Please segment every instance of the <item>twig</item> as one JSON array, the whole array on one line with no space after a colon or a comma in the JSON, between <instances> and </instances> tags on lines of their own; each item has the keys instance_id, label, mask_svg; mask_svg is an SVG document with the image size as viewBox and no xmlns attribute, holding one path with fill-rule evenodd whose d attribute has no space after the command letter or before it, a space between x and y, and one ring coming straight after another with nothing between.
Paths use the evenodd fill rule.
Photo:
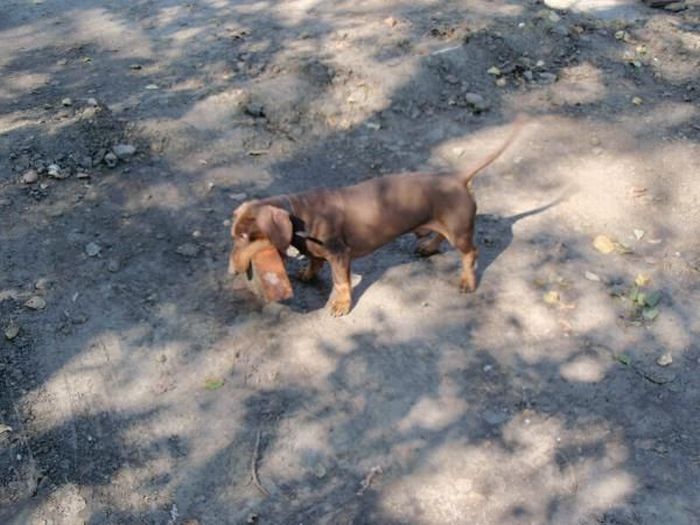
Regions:
<instances>
[{"instance_id":1,"label":"twig","mask_svg":"<svg viewBox=\"0 0 700 525\"><path fill-rule=\"evenodd\" d=\"M357 491L356 496L362 496L365 491L369 488L374 478L378 475L384 474L381 466L374 466L364 478L361 483L361 488Z\"/></svg>"},{"instance_id":2,"label":"twig","mask_svg":"<svg viewBox=\"0 0 700 525\"><path fill-rule=\"evenodd\" d=\"M258 476L257 470L257 466L261 436L261 429L259 428L257 432L256 440L250 466L252 479L254 484L262 494L270 496L269 492L261 483Z\"/></svg>"}]
</instances>

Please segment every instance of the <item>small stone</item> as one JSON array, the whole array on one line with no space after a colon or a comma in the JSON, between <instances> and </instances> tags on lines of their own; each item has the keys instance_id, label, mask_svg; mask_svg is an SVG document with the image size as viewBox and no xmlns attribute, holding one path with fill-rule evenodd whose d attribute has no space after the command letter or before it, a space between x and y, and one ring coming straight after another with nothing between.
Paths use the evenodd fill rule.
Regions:
<instances>
[{"instance_id":1,"label":"small stone","mask_svg":"<svg viewBox=\"0 0 700 525\"><path fill-rule=\"evenodd\" d=\"M488 110L490 106L488 102L480 94L474 93L468 93L465 95L465 99L468 105L472 107L475 112L479 113Z\"/></svg>"},{"instance_id":2,"label":"small stone","mask_svg":"<svg viewBox=\"0 0 700 525\"><path fill-rule=\"evenodd\" d=\"M550 22L555 23L559 22L561 19L561 18L556 12L552 11L550 13L549 11L548 17L547 17Z\"/></svg>"},{"instance_id":3,"label":"small stone","mask_svg":"<svg viewBox=\"0 0 700 525\"><path fill-rule=\"evenodd\" d=\"M501 76L502 72L501 71L498 67L495 66L491 66L487 71L488 74L494 76Z\"/></svg>"},{"instance_id":4,"label":"small stone","mask_svg":"<svg viewBox=\"0 0 700 525\"><path fill-rule=\"evenodd\" d=\"M96 107L98 106L98 102L95 98L91 97L86 100L86 104L91 107Z\"/></svg>"},{"instance_id":5,"label":"small stone","mask_svg":"<svg viewBox=\"0 0 700 525\"><path fill-rule=\"evenodd\" d=\"M247 199L247 194L242 192L240 193L234 193L229 195L229 198L233 200L242 201L246 199Z\"/></svg>"},{"instance_id":6,"label":"small stone","mask_svg":"<svg viewBox=\"0 0 700 525\"><path fill-rule=\"evenodd\" d=\"M108 152L104 157L104 161L106 165L110 168L114 168L117 164L118 160L117 156L112 152Z\"/></svg>"},{"instance_id":7,"label":"small stone","mask_svg":"<svg viewBox=\"0 0 700 525\"><path fill-rule=\"evenodd\" d=\"M398 20L392 16L388 16L390 17L385 18L383 22L389 27L394 27L398 24Z\"/></svg>"},{"instance_id":8,"label":"small stone","mask_svg":"<svg viewBox=\"0 0 700 525\"><path fill-rule=\"evenodd\" d=\"M604 151L603 147L597 146L592 149L592 153L596 156L600 156Z\"/></svg>"},{"instance_id":9,"label":"small stone","mask_svg":"<svg viewBox=\"0 0 700 525\"><path fill-rule=\"evenodd\" d=\"M496 85L499 87L505 87L507 84L507 80L503 77L501 77L496 80Z\"/></svg>"},{"instance_id":10,"label":"small stone","mask_svg":"<svg viewBox=\"0 0 700 525\"><path fill-rule=\"evenodd\" d=\"M602 280L601 279L598 275L594 273L589 271L585 271L585 275L584 273L586 279L592 281L599 282Z\"/></svg>"},{"instance_id":11,"label":"small stone","mask_svg":"<svg viewBox=\"0 0 700 525\"><path fill-rule=\"evenodd\" d=\"M565 25L559 24L557 24L552 27L551 31L555 34L561 36L568 36L569 34L569 29Z\"/></svg>"},{"instance_id":12,"label":"small stone","mask_svg":"<svg viewBox=\"0 0 700 525\"><path fill-rule=\"evenodd\" d=\"M265 113L263 105L255 102L249 102L245 107L245 113L256 118L261 118L265 116Z\"/></svg>"},{"instance_id":13,"label":"small stone","mask_svg":"<svg viewBox=\"0 0 700 525\"><path fill-rule=\"evenodd\" d=\"M323 464L322 462L318 462L315 466L314 471L314 475L319 479L321 479L325 477L327 473L327 469L326 468Z\"/></svg>"},{"instance_id":14,"label":"small stone","mask_svg":"<svg viewBox=\"0 0 700 525\"><path fill-rule=\"evenodd\" d=\"M49 279L44 277L42 277L36 281L34 285L35 289L39 290L40 291L45 291L49 288L50 284L51 284Z\"/></svg>"},{"instance_id":15,"label":"small stone","mask_svg":"<svg viewBox=\"0 0 700 525\"><path fill-rule=\"evenodd\" d=\"M633 105L639 106L640 105L643 103L643 99L640 97L636 96L634 97L633 97L631 101Z\"/></svg>"},{"instance_id":16,"label":"small stone","mask_svg":"<svg viewBox=\"0 0 700 525\"><path fill-rule=\"evenodd\" d=\"M644 237L645 233L645 231L641 229L634 229L633 231L634 237L635 235L636 240L640 240Z\"/></svg>"},{"instance_id":17,"label":"small stone","mask_svg":"<svg viewBox=\"0 0 700 525\"><path fill-rule=\"evenodd\" d=\"M674 2L664 6L665 10L673 12L678 12L683 11L687 9L687 5L683 2Z\"/></svg>"},{"instance_id":18,"label":"small stone","mask_svg":"<svg viewBox=\"0 0 700 525\"><path fill-rule=\"evenodd\" d=\"M142 69L142 65L137 63L133 63L135 64L130 64L129 68L132 70L140 70Z\"/></svg>"},{"instance_id":19,"label":"small stone","mask_svg":"<svg viewBox=\"0 0 700 525\"><path fill-rule=\"evenodd\" d=\"M523 72L523 76L528 82L532 82L534 78L534 75L532 71L530 70L526 70Z\"/></svg>"},{"instance_id":20,"label":"small stone","mask_svg":"<svg viewBox=\"0 0 700 525\"><path fill-rule=\"evenodd\" d=\"M553 73L547 72L540 72L539 75L539 80L546 84L550 84L556 82L557 78L557 75Z\"/></svg>"},{"instance_id":21,"label":"small stone","mask_svg":"<svg viewBox=\"0 0 700 525\"><path fill-rule=\"evenodd\" d=\"M116 273L120 268L120 264L118 260L116 259L110 259L107 264L107 268L109 272Z\"/></svg>"},{"instance_id":22,"label":"small stone","mask_svg":"<svg viewBox=\"0 0 700 525\"><path fill-rule=\"evenodd\" d=\"M60 166L56 164L50 164L47 169L47 172L50 177L61 180L67 178L67 174L61 170Z\"/></svg>"},{"instance_id":23,"label":"small stone","mask_svg":"<svg viewBox=\"0 0 700 525\"><path fill-rule=\"evenodd\" d=\"M130 144L116 144L112 149L112 151L117 158L121 160L127 160L131 158L136 152L136 147Z\"/></svg>"},{"instance_id":24,"label":"small stone","mask_svg":"<svg viewBox=\"0 0 700 525\"><path fill-rule=\"evenodd\" d=\"M98 244L94 242L89 242L85 247L85 252L89 257L93 257L97 256L101 252L101 248Z\"/></svg>"},{"instance_id":25,"label":"small stone","mask_svg":"<svg viewBox=\"0 0 700 525\"><path fill-rule=\"evenodd\" d=\"M86 179L90 178L90 174L89 174L85 172L78 172L76 175L78 179Z\"/></svg>"},{"instance_id":26,"label":"small stone","mask_svg":"<svg viewBox=\"0 0 700 525\"><path fill-rule=\"evenodd\" d=\"M4 335L6 339L11 341L16 338L20 331L20 326L14 323L15 322L11 322L4 328Z\"/></svg>"},{"instance_id":27,"label":"small stone","mask_svg":"<svg viewBox=\"0 0 700 525\"><path fill-rule=\"evenodd\" d=\"M662 367L666 367L670 365L673 361L672 355L670 352L666 352L660 356L656 361L658 365Z\"/></svg>"},{"instance_id":28,"label":"small stone","mask_svg":"<svg viewBox=\"0 0 700 525\"><path fill-rule=\"evenodd\" d=\"M149 84L145 86L146 91L147 90L155 90L159 89L159 86L156 84Z\"/></svg>"},{"instance_id":29,"label":"small stone","mask_svg":"<svg viewBox=\"0 0 700 525\"><path fill-rule=\"evenodd\" d=\"M62 99L61 104L65 107L69 107L73 105L72 99L68 97Z\"/></svg>"},{"instance_id":30,"label":"small stone","mask_svg":"<svg viewBox=\"0 0 700 525\"><path fill-rule=\"evenodd\" d=\"M21 181L25 184L32 184L38 181L39 177L37 172L34 170L29 170L23 174L21 178Z\"/></svg>"},{"instance_id":31,"label":"small stone","mask_svg":"<svg viewBox=\"0 0 700 525\"><path fill-rule=\"evenodd\" d=\"M193 257L197 256L199 252L199 248L197 245L190 243L184 243L176 248L176 253L183 256L188 257Z\"/></svg>"},{"instance_id":32,"label":"small stone","mask_svg":"<svg viewBox=\"0 0 700 525\"><path fill-rule=\"evenodd\" d=\"M46 306L46 302L42 297L38 296L33 296L23 304L25 307L34 310L43 310Z\"/></svg>"},{"instance_id":33,"label":"small stone","mask_svg":"<svg viewBox=\"0 0 700 525\"><path fill-rule=\"evenodd\" d=\"M616 40L624 40L627 35L626 31L622 30L619 30L615 32L614 36Z\"/></svg>"}]
</instances>

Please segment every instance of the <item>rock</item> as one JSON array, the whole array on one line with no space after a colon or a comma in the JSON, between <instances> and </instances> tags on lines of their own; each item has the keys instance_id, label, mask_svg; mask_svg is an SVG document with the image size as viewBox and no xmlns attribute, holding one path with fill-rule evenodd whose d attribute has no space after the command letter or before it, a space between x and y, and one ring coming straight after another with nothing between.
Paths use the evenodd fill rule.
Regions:
<instances>
[{"instance_id":1,"label":"rock","mask_svg":"<svg viewBox=\"0 0 700 525\"><path fill-rule=\"evenodd\" d=\"M546 84L550 84L556 82L557 78L557 75L553 73L547 72L541 72L537 75L539 76L539 80Z\"/></svg>"},{"instance_id":2,"label":"rock","mask_svg":"<svg viewBox=\"0 0 700 525\"><path fill-rule=\"evenodd\" d=\"M46 306L46 302L42 297L38 296L33 296L23 304L25 307L34 310L43 310Z\"/></svg>"},{"instance_id":3,"label":"rock","mask_svg":"<svg viewBox=\"0 0 700 525\"><path fill-rule=\"evenodd\" d=\"M89 257L93 257L97 256L101 252L101 248L98 244L94 242L89 242L85 247L85 252Z\"/></svg>"},{"instance_id":4,"label":"rock","mask_svg":"<svg viewBox=\"0 0 700 525\"><path fill-rule=\"evenodd\" d=\"M107 268L109 272L116 273L120 268L120 264L118 260L116 259L110 259L107 264Z\"/></svg>"},{"instance_id":5,"label":"rock","mask_svg":"<svg viewBox=\"0 0 700 525\"><path fill-rule=\"evenodd\" d=\"M265 117L264 107L261 103L249 102L245 107L245 113L253 117L257 118L261 118Z\"/></svg>"},{"instance_id":6,"label":"rock","mask_svg":"<svg viewBox=\"0 0 700 525\"><path fill-rule=\"evenodd\" d=\"M678 12L683 11L687 9L687 5L683 2L674 2L664 6L664 9L668 11L674 12Z\"/></svg>"},{"instance_id":7,"label":"rock","mask_svg":"<svg viewBox=\"0 0 700 525\"><path fill-rule=\"evenodd\" d=\"M86 100L86 104L91 107L96 107L99 105L97 100L95 98L91 97Z\"/></svg>"},{"instance_id":8,"label":"rock","mask_svg":"<svg viewBox=\"0 0 700 525\"><path fill-rule=\"evenodd\" d=\"M118 160L118 157L112 152L108 152L104 157L104 161L106 165L110 168L114 168L117 164Z\"/></svg>"},{"instance_id":9,"label":"rock","mask_svg":"<svg viewBox=\"0 0 700 525\"><path fill-rule=\"evenodd\" d=\"M507 84L507 80L503 77L501 77L496 80L496 85L499 87L505 87Z\"/></svg>"},{"instance_id":10,"label":"rock","mask_svg":"<svg viewBox=\"0 0 700 525\"><path fill-rule=\"evenodd\" d=\"M636 240L640 240L644 237L645 233L645 231L641 229L634 229L633 231L634 237L635 235Z\"/></svg>"},{"instance_id":11,"label":"rock","mask_svg":"<svg viewBox=\"0 0 700 525\"><path fill-rule=\"evenodd\" d=\"M78 179L86 179L90 178L90 174L89 174L85 172L78 172L76 175Z\"/></svg>"},{"instance_id":12,"label":"rock","mask_svg":"<svg viewBox=\"0 0 700 525\"><path fill-rule=\"evenodd\" d=\"M523 76L528 82L532 82L534 78L533 72L530 70L526 70L523 72Z\"/></svg>"},{"instance_id":13,"label":"rock","mask_svg":"<svg viewBox=\"0 0 700 525\"><path fill-rule=\"evenodd\" d=\"M468 93L465 95L465 99L468 105L473 108L474 111L478 113L488 110L490 106L488 102L484 98L484 97L476 93Z\"/></svg>"},{"instance_id":14,"label":"rock","mask_svg":"<svg viewBox=\"0 0 700 525\"><path fill-rule=\"evenodd\" d=\"M194 257L198 255L199 251L199 247L192 243L184 243L176 248L176 253L183 256L188 257Z\"/></svg>"},{"instance_id":15,"label":"rock","mask_svg":"<svg viewBox=\"0 0 700 525\"><path fill-rule=\"evenodd\" d=\"M11 322L4 328L4 335L6 339L11 341L16 338L20 331L20 326L14 323L15 322Z\"/></svg>"},{"instance_id":16,"label":"rock","mask_svg":"<svg viewBox=\"0 0 700 525\"><path fill-rule=\"evenodd\" d=\"M248 197L246 193L242 192L238 193L234 193L229 195L229 198L233 200L242 201L246 199Z\"/></svg>"},{"instance_id":17,"label":"rock","mask_svg":"<svg viewBox=\"0 0 700 525\"><path fill-rule=\"evenodd\" d=\"M639 106L640 105L643 103L643 99L640 97L636 96L634 97L633 97L631 101L633 105Z\"/></svg>"},{"instance_id":18,"label":"rock","mask_svg":"<svg viewBox=\"0 0 700 525\"><path fill-rule=\"evenodd\" d=\"M47 172L50 177L60 180L67 178L67 174L61 170L60 166L56 164L50 164L47 169Z\"/></svg>"},{"instance_id":19,"label":"rock","mask_svg":"<svg viewBox=\"0 0 700 525\"><path fill-rule=\"evenodd\" d=\"M672 355L670 352L666 352L660 356L656 361L658 365L662 367L666 367L670 365L673 361Z\"/></svg>"},{"instance_id":20,"label":"rock","mask_svg":"<svg viewBox=\"0 0 700 525\"><path fill-rule=\"evenodd\" d=\"M112 149L112 151L117 158L122 161L130 159L136 152L136 147L130 144L116 144Z\"/></svg>"},{"instance_id":21,"label":"rock","mask_svg":"<svg viewBox=\"0 0 700 525\"><path fill-rule=\"evenodd\" d=\"M22 183L27 184L32 184L38 181L39 177L38 173L34 170L28 170L22 175L21 179Z\"/></svg>"},{"instance_id":22,"label":"rock","mask_svg":"<svg viewBox=\"0 0 700 525\"><path fill-rule=\"evenodd\" d=\"M34 285L35 289L39 290L40 291L45 291L49 288L51 283L49 279L44 277L42 277L36 281Z\"/></svg>"},{"instance_id":23,"label":"rock","mask_svg":"<svg viewBox=\"0 0 700 525\"><path fill-rule=\"evenodd\" d=\"M141 64L135 63L134 64L130 64L129 67L132 70L141 70L142 68Z\"/></svg>"},{"instance_id":24,"label":"rock","mask_svg":"<svg viewBox=\"0 0 700 525\"><path fill-rule=\"evenodd\" d=\"M596 282L600 282L602 280L601 279L598 275L594 273L589 271L585 271L585 278L588 280Z\"/></svg>"},{"instance_id":25,"label":"rock","mask_svg":"<svg viewBox=\"0 0 700 525\"><path fill-rule=\"evenodd\" d=\"M319 479L321 479L325 477L327 473L327 469L326 468L322 462L319 462L315 465L314 470L314 475Z\"/></svg>"},{"instance_id":26,"label":"rock","mask_svg":"<svg viewBox=\"0 0 700 525\"><path fill-rule=\"evenodd\" d=\"M569 28L564 25L560 24L556 24L551 28L551 32L557 35L562 36L568 36L569 34Z\"/></svg>"},{"instance_id":27,"label":"rock","mask_svg":"<svg viewBox=\"0 0 700 525\"><path fill-rule=\"evenodd\" d=\"M65 107L69 107L73 105L72 99L68 97L62 99L61 104Z\"/></svg>"},{"instance_id":28,"label":"rock","mask_svg":"<svg viewBox=\"0 0 700 525\"><path fill-rule=\"evenodd\" d=\"M155 90L159 89L159 86L156 84L149 84L145 86L146 91L147 90Z\"/></svg>"},{"instance_id":29,"label":"rock","mask_svg":"<svg viewBox=\"0 0 700 525\"><path fill-rule=\"evenodd\" d=\"M501 71L498 67L495 66L491 66L487 71L488 74L494 76L501 76L502 72Z\"/></svg>"}]
</instances>

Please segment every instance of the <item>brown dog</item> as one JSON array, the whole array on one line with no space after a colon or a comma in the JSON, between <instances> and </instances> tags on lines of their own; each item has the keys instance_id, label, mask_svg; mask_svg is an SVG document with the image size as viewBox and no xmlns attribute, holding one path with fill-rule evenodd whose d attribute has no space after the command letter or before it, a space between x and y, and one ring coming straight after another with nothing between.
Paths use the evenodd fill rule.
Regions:
<instances>
[{"instance_id":1,"label":"brown dog","mask_svg":"<svg viewBox=\"0 0 700 525\"><path fill-rule=\"evenodd\" d=\"M469 188L473 176L492 163L511 143L523 123L518 118L518 124L504 144L469 171L444 175L423 173L389 175L339 189L317 189L301 193L245 202L236 209L231 231L234 241L229 263L229 273L246 273L256 251L272 244L283 254L291 244L309 258L309 265L299 276L302 281L312 281L326 260L331 265L333 290L329 304L332 316L347 315L351 307L350 260L368 254L401 235L413 231L419 239L417 250L423 257L437 253L443 240L447 239L461 254L462 266L460 289L465 292L475 291L477 285L475 270L478 253L473 241L476 205Z\"/></svg>"}]
</instances>

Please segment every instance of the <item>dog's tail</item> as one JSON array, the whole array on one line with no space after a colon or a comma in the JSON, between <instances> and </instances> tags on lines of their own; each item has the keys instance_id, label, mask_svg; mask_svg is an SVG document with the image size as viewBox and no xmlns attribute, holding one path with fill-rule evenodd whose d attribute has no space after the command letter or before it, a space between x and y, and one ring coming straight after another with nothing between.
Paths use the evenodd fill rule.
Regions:
<instances>
[{"instance_id":1,"label":"dog's tail","mask_svg":"<svg viewBox=\"0 0 700 525\"><path fill-rule=\"evenodd\" d=\"M469 187L471 181L476 174L488 166L498 158L510 145L515 139L527 121L527 117L520 113L516 118L513 124L513 128L510 134L503 144L496 150L483 159L477 166L471 168L457 175L465 187Z\"/></svg>"}]
</instances>

